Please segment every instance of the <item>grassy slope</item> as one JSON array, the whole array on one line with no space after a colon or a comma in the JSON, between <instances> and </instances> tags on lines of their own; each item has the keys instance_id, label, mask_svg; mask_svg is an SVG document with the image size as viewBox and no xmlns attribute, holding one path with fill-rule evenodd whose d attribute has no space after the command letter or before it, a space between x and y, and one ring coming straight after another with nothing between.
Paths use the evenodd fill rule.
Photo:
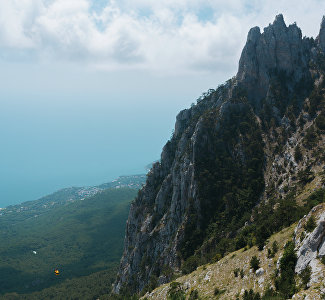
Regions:
<instances>
[{"instance_id":1,"label":"grassy slope","mask_svg":"<svg viewBox=\"0 0 325 300\"><path fill-rule=\"evenodd\" d=\"M120 258L122 251L125 227L130 202L136 196L136 190L126 188L124 189L110 189L85 200L72 203L52 210L40 216L29 219L11 226L1 227L0 232L0 293L11 292L25 293L39 290L54 285L63 283L67 279L76 278L107 269L115 268ZM61 272L60 277L55 277L52 271L57 267ZM33 254L34 249L38 254Z\"/></svg>"},{"instance_id":2,"label":"grassy slope","mask_svg":"<svg viewBox=\"0 0 325 300\"><path fill-rule=\"evenodd\" d=\"M245 251L242 249L229 254L216 263L204 265L200 267L192 273L181 277L175 280L181 283L187 290L188 296L194 288L198 291L199 295L202 299L236 299L236 295L241 294L242 290L253 288L255 291L263 292L264 290L271 281L271 277L276 267L276 262L283 250L283 247L288 240L291 239L295 225L293 225L272 236L269 241L266 247L270 247L275 239L279 245L279 250L273 259L267 259L267 249L259 252L256 246ZM144 295L149 299L167 299L167 293L169 289L169 283L156 288L151 294ZM263 276L257 277L254 272L250 272L250 260L255 254L261 261L260 266L266 271ZM233 272L236 267L244 270L244 277L235 277ZM215 287L222 291L218 297L214 295Z\"/></svg>"},{"instance_id":3,"label":"grassy slope","mask_svg":"<svg viewBox=\"0 0 325 300\"><path fill-rule=\"evenodd\" d=\"M270 237L263 251L258 251L257 247L255 246L247 250L243 249L230 253L219 261L215 263L201 266L195 271L185 276L180 277L176 279L184 289L188 300L190 295L193 290L198 290L199 299L237 299L242 299L243 291L251 289L262 294L270 287L274 287L274 281L273 279L279 258L282 256L285 244L293 238L297 222ZM300 300L307 299L324 299L324 295L321 296L325 289L325 282L320 278L324 278L325 272L325 265L317 260L317 272L313 275L321 279L315 281L312 279L309 283L309 288L305 290L299 275L295 276L296 287L297 289L294 298ZM149 299L167 299L167 294L170 288L170 284L166 284L159 287L143 297ZM260 265L264 270L265 274L258 276L250 269L250 261L253 256L257 256L260 261ZM311 210L311 214L317 219L321 212L325 212L325 204L324 202ZM295 238L299 241L303 231L305 237L306 231L303 227L306 222L306 216L299 222L303 222L299 229L295 234ZM279 249L273 258L268 258L268 248L272 250L272 245L275 240L278 243ZM236 268L244 270L244 275L241 279L240 273L236 278L234 271ZM218 289L219 293L215 295L215 289ZM283 299L281 297L273 299Z\"/></svg>"}]
</instances>

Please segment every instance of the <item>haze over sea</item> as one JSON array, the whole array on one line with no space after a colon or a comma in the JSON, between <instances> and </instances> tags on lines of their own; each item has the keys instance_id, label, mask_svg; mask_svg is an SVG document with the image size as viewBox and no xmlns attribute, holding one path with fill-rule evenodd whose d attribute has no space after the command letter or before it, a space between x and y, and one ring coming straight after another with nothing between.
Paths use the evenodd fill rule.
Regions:
<instances>
[{"instance_id":1,"label":"haze over sea","mask_svg":"<svg viewBox=\"0 0 325 300\"><path fill-rule=\"evenodd\" d=\"M191 104L204 92L222 83L236 73L237 63L249 29L254 26L272 22L276 14L281 12L285 15L287 24L297 21L298 25L305 30L302 35L315 36L319 28L309 20L320 20L325 10L325 3L317 0L305 1L279 1L275 6L272 0L258 1L245 0L223 1L162 1L124 0L118 1L66 0L2 0L0 6L0 135L1 139L0 156L0 207L36 199L63 187L101 184L122 175L144 173L146 165L159 158L162 147L171 135L177 113Z\"/></svg>"},{"instance_id":2,"label":"haze over sea","mask_svg":"<svg viewBox=\"0 0 325 300\"><path fill-rule=\"evenodd\" d=\"M3 143L0 149L1 164L0 177L0 188L1 192L0 207L36 199L60 188L72 186L94 185L110 181L121 175L142 174L146 172L145 166L159 158L161 149L170 136L174 125L176 115L179 110L189 106L193 99L192 94L200 96L199 91L207 89L204 85L194 85L191 78L184 79L184 85L175 86L172 80L160 78L149 78L138 74L136 80L122 73L108 76L100 72L75 72L59 68L46 69L49 78L42 77L44 70L27 66L22 70L20 66L19 73L14 70L1 80L6 83L7 90L2 89L2 97L0 115L0 130ZM21 92L9 84L14 81L15 76L15 82L26 85ZM61 86L58 91L55 86Z\"/></svg>"}]
</instances>

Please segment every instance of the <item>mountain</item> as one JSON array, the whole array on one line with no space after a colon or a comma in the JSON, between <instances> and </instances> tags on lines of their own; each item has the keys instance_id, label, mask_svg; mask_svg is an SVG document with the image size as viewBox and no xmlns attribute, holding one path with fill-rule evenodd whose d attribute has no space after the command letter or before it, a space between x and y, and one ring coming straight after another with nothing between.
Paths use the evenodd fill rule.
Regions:
<instances>
[{"instance_id":1,"label":"mountain","mask_svg":"<svg viewBox=\"0 0 325 300\"><path fill-rule=\"evenodd\" d=\"M319 35L316 39L304 37L296 24L287 26L282 15L277 15L273 23L261 30L256 26L249 31L246 44L241 54L237 75L215 90L210 90L199 99L196 105L177 114L174 134L163 148L160 161L155 163L148 174L146 183L131 206L127 223L123 254L113 292L125 298L134 293L146 293L180 275L192 272L197 266L220 260L229 253L246 246L251 247L256 245L261 251L271 235L299 220L314 206L324 201L324 197L309 198L313 191L324 187L325 151L324 147L325 133L325 17L322 22ZM295 292L291 268L286 283L279 267L275 285L281 297L292 296ZM292 250L291 243L287 251Z\"/></svg>"},{"instance_id":2,"label":"mountain","mask_svg":"<svg viewBox=\"0 0 325 300\"><path fill-rule=\"evenodd\" d=\"M100 295L109 293L111 288L109 282L113 283L119 260L122 254L125 225L130 204L137 194L137 189L132 189L128 187L113 187L98 192L94 195L73 201L69 198L77 194L78 189L71 189L63 190L33 202L23 203L20 207L26 207L26 210L16 211L11 207L12 213L8 212L0 217L0 299L92 299ZM57 277L53 272L57 268L61 272ZM42 205L49 205L51 209L45 209Z\"/></svg>"}]
</instances>

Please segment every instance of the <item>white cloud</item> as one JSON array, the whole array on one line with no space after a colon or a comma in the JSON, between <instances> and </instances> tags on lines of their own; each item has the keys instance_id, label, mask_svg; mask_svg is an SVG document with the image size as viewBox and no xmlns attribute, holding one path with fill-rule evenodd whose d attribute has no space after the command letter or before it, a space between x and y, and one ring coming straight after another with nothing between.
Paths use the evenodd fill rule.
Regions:
<instances>
[{"instance_id":1,"label":"white cloud","mask_svg":"<svg viewBox=\"0 0 325 300\"><path fill-rule=\"evenodd\" d=\"M178 0L133 0L109 1L101 11L92 11L92 0L2 0L0 4L0 53L10 49L13 57L20 51L26 51L26 57L33 50L32 54L42 60L75 61L102 68L113 69L130 68L155 70L166 72L228 71L235 68L249 28L256 25L267 26L277 13L283 13L288 24L296 21L306 35L316 35L325 7L325 3L317 0L305 1L301 0L277 1L267 0L263 1L251 0Z\"/></svg>"}]
</instances>

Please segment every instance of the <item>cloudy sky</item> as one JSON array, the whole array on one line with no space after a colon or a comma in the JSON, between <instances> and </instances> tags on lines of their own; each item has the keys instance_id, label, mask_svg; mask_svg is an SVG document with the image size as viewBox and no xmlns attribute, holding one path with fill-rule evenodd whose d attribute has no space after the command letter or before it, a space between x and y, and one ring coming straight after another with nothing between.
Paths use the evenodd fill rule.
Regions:
<instances>
[{"instance_id":1,"label":"cloudy sky","mask_svg":"<svg viewBox=\"0 0 325 300\"><path fill-rule=\"evenodd\" d=\"M0 0L0 133L2 144L0 151L0 206L31 200L65 186L98 184L112 179L119 175L144 172L144 166L159 157L162 146L170 136L177 112L187 107L206 90L215 87L235 74L239 57L249 29L256 25L262 28L272 22L276 14L283 13L287 24L297 22L304 35L316 37L322 17L325 12L325 2L314 0L277 1L269 0L177 0L123 0L117 1L97 0Z\"/></svg>"}]
</instances>

